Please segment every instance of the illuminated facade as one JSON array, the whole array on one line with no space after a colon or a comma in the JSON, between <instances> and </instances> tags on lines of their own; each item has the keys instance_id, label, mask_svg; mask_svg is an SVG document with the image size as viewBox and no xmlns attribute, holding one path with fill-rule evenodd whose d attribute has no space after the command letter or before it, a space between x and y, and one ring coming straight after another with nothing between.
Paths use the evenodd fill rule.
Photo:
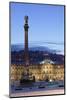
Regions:
<instances>
[{"instance_id":1,"label":"illuminated facade","mask_svg":"<svg viewBox=\"0 0 67 100\"><path fill-rule=\"evenodd\" d=\"M40 64L34 65L30 65L29 68L29 74L31 79L34 75L36 81L44 80L48 80L47 79L51 81L52 80L64 80L64 65L60 64L55 64L50 61L50 62L47 60L45 60L45 62ZM11 68L11 79L14 80L20 80L21 78L22 76L23 78L22 73L26 72L25 71L25 67L21 65L12 65Z\"/></svg>"},{"instance_id":2,"label":"illuminated facade","mask_svg":"<svg viewBox=\"0 0 67 100\"><path fill-rule=\"evenodd\" d=\"M54 79L59 80L64 80L64 67L61 63L61 65L55 65L54 72Z\"/></svg>"}]
</instances>

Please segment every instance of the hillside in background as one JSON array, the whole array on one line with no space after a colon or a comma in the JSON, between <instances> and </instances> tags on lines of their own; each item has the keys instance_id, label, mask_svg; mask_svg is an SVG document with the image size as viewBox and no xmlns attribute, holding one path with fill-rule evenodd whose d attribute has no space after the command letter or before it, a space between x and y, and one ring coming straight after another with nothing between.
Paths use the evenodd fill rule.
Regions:
<instances>
[{"instance_id":1,"label":"hillside in background","mask_svg":"<svg viewBox=\"0 0 67 100\"><path fill-rule=\"evenodd\" d=\"M54 63L59 64L64 64L64 55L60 54L59 53L58 55L56 50L49 49L48 47L38 46L34 47L36 46L32 47L30 47L29 50L29 60L30 64L38 64L43 61L47 59L49 59L53 61ZM11 50L11 63L14 64L24 64L25 62L24 48L24 46L18 45L12 45Z\"/></svg>"}]
</instances>

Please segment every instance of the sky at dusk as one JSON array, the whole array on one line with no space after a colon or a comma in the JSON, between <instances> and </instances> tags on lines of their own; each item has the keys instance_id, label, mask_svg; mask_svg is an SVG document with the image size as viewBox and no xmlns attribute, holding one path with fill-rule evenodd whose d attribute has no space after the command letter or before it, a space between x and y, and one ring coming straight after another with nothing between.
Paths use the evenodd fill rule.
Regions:
<instances>
[{"instance_id":1,"label":"sky at dusk","mask_svg":"<svg viewBox=\"0 0 67 100\"><path fill-rule=\"evenodd\" d=\"M10 3L10 7L11 11L10 10L11 21L10 19L11 23L10 22L11 26L11 44L23 44L24 42L24 17L26 14L29 18L28 24L29 24L28 38L30 45L31 43L34 44L39 43L37 44L47 46L54 49L55 47L58 50L62 50L63 53L64 49L64 44L63 46L64 42L64 8L63 4L62 6L57 5L57 6L55 5L35 4L18 3L17 3ZM49 44L52 43L57 43L57 45L55 44ZM59 42L59 46L58 44Z\"/></svg>"}]
</instances>

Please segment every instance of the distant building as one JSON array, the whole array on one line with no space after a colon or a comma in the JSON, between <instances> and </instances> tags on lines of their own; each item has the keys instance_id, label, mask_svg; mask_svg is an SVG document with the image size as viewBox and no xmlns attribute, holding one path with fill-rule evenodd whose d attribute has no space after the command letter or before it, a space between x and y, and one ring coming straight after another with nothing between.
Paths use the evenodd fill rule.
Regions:
<instances>
[{"instance_id":1,"label":"distant building","mask_svg":"<svg viewBox=\"0 0 67 100\"><path fill-rule=\"evenodd\" d=\"M30 77L33 77L34 76L36 81L45 80L50 80L48 81L55 80L64 80L64 65L62 64L56 64L52 61L50 60L46 60L44 61L39 64L35 64L29 65L29 73ZM14 80L20 80L22 76L22 75L25 71L25 67L22 65L17 65L13 64L11 67L11 79Z\"/></svg>"}]
</instances>

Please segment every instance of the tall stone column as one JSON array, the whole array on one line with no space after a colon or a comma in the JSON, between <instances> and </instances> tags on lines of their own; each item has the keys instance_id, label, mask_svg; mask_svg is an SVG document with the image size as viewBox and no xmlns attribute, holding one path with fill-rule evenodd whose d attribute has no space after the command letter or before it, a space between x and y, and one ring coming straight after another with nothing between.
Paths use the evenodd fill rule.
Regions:
<instances>
[{"instance_id":1,"label":"tall stone column","mask_svg":"<svg viewBox=\"0 0 67 100\"><path fill-rule=\"evenodd\" d=\"M25 16L24 19L25 22L24 25L25 37L25 49L24 47L25 55L25 66L28 66L29 64L29 59L28 46L28 27L29 29L28 22L28 16Z\"/></svg>"}]
</instances>

